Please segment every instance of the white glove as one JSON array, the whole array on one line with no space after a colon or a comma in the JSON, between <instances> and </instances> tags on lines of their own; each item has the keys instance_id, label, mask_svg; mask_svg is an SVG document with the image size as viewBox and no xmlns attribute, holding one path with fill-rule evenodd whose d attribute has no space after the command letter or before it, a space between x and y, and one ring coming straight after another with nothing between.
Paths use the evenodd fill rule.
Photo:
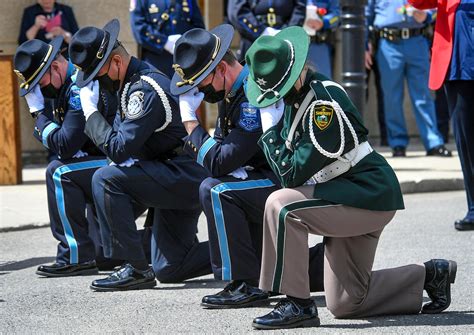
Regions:
<instances>
[{"instance_id":1,"label":"white glove","mask_svg":"<svg viewBox=\"0 0 474 335\"><path fill-rule=\"evenodd\" d=\"M136 161L139 161L131 158L128 158L128 159L122 162L122 163L117 164L114 162L112 162L108 165L112 166L116 166L117 165L121 167L129 167L133 166Z\"/></svg>"},{"instance_id":2,"label":"white glove","mask_svg":"<svg viewBox=\"0 0 474 335\"><path fill-rule=\"evenodd\" d=\"M264 31L262 32L261 36L273 36L280 32L280 30L272 28L273 27L266 27Z\"/></svg>"},{"instance_id":3,"label":"white glove","mask_svg":"<svg viewBox=\"0 0 474 335\"><path fill-rule=\"evenodd\" d=\"M176 34L174 35L169 35L167 41L165 42L164 49L173 55L174 53L174 49L176 41L181 37L181 34Z\"/></svg>"},{"instance_id":4,"label":"white glove","mask_svg":"<svg viewBox=\"0 0 474 335\"><path fill-rule=\"evenodd\" d=\"M200 105L204 97L204 93L200 92L196 86L194 88L187 92L179 96L179 103L181 118L182 122L191 121L196 121L197 119L196 115L196 111Z\"/></svg>"},{"instance_id":5,"label":"white glove","mask_svg":"<svg viewBox=\"0 0 474 335\"><path fill-rule=\"evenodd\" d=\"M80 158L88 156L88 153L86 152L84 152L80 150L74 155L73 154L73 158Z\"/></svg>"},{"instance_id":6,"label":"white glove","mask_svg":"<svg viewBox=\"0 0 474 335\"><path fill-rule=\"evenodd\" d=\"M44 109L44 98L40 88L40 87L39 83L34 87L35 88L25 95L25 98L29 107L29 110L31 114L35 113Z\"/></svg>"},{"instance_id":7,"label":"white glove","mask_svg":"<svg viewBox=\"0 0 474 335\"><path fill-rule=\"evenodd\" d=\"M86 86L80 89L80 97L82 109L86 120L87 121L90 116L95 112L98 111L98 106L97 108L99 96L99 84L97 80L92 81Z\"/></svg>"},{"instance_id":8,"label":"white glove","mask_svg":"<svg viewBox=\"0 0 474 335\"><path fill-rule=\"evenodd\" d=\"M241 167L228 174L229 175L233 176L235 178L244 180L248 178L248 175L245 169L246 168Z\"/></svg>"},{"instance_id":9,"label":"white glove","mask_svg":"<svg viewBox=\"0 0 474 335\"><path fill-rule=\"evenodd\" d=\"M283 115L285 106L283 99L281 99L274 104L267 107L261 108L260 109L260 113L262 124L262 128L263 132L264 132L278 123Z\"/></svg>"}]
</instances>

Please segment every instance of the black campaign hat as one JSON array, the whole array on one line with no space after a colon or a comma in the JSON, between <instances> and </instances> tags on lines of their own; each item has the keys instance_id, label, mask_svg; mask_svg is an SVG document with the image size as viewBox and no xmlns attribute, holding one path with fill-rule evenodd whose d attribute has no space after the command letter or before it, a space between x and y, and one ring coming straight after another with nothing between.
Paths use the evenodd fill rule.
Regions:
<instances>
[{"instance_id":1,"label":"black campaign hat","mask_svg":"<svg viewBox=\"0 0 474 335\"><path fill-rule=\"evenodd\" d=\"M60 50L63 40L62 35L55 38L48 44L40 40L35 39L27 41L20 45L17 49L14 58L14 71L21 81L20 86L20 96L24 96L35 87L49 68L51 64L56 57Z\"/></svg>"},{"instance_id":2,"label":"black campaign hat","mask_svg":"<svg viewBox=\"0 0 474 335\"><path fill-rule=\"evenodd\" d=\"M93 79L105 63L112 51L116 46L118 36L120 29L120 23L116 18L109 22L101 29L94 27L85 27L76 32L72 38L69 47L69 57L74 66L79 69L76 82L78 87L84 87Z\"/></svg>"},{"instance_id":3,"label":"black campaign hat","mask_svg":"<svg viewBox=\"0 0 474 335\"><path fill-rule=\"evenodd\" d=\"M192 29L186 32L177 40L174 51L174 63L173 67L175 71L171 83L171 93L175 95L179 95L187 92L196 86L211 73L222 59L229 48L234 35L234 28L228 24L222 24L209 31L199 28Z\"/></svg>"}]
</instances>

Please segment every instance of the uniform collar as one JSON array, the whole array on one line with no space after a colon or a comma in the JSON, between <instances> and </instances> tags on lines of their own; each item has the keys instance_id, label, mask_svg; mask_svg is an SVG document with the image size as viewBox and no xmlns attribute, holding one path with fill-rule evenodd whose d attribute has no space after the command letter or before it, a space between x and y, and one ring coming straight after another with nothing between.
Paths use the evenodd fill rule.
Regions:
<instances>
[{"instance_id":1,"label":"uniform collar","mask_svg":"<svg viewBox=\"0 0 474 335\"><path fill-rule=\"evenodd\" d=\"M135 75L138 71L139 73L142 64L141 63L138 59L132 56L130 62L128 66L124 80L124 83L126 83L130 81L133 75Z\"/></svg>"}]
</instances>

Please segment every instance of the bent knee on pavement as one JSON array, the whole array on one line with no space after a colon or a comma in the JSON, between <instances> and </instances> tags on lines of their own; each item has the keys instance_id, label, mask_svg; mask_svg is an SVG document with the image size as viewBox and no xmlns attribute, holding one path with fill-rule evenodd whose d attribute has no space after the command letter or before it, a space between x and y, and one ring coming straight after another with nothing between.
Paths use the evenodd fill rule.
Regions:
<instances>
[{"instance_id":1,"label":"bent knee on pavement","mask_svg":"<svg viewBox=\"0 0 474 335\"><path fill-rule=\"evenodd\" d=\"M356 316L360 313L362 307L366 296L359 297L351 296L344 294L344 296L337 298L331 298L326 294L326 302L328 310L333 314L335 318L348 318Z\"/></svg>"}]
</instances>

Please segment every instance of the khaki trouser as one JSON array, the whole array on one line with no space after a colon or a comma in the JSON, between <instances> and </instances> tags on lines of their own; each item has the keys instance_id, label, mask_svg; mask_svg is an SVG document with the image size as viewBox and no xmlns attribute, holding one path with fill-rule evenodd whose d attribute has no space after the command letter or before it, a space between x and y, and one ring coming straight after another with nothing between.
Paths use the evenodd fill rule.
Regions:
<instances>
[{"instance_id":1,"label":"khaki trouser","mask_svg":"<svg viewBox=\"0 0 474 335\"><path fill-rule=\"evenodd\" d=\"M372 271L372 268L378 240L384 227L395 216L395 211L373 211L335 204L319 199L312 199L313 186L304 186L292 189L282 189L275 192L267 199L264 220L263 250L260 283L260 289L277 292L300 298L310 297L308 274L308 251L307 242L309 233L326 236L324 274L324 282L327 308L337 317L357 317L387 314L401 314L418 313L421 307L425 273L424 266L414 264L396 268Z\"/></svg>"}]
</instances>

